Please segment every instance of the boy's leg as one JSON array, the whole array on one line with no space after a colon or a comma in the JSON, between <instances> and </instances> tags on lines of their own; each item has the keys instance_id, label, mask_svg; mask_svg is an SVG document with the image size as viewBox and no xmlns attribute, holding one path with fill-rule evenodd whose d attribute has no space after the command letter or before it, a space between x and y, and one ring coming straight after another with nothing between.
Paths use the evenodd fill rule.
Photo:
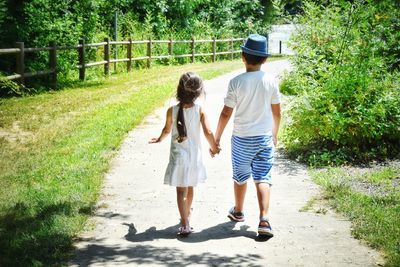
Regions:
<instances>
[{"instance_id":1,"label":"boy's leg","mask_svg":"<svg viewBox=\"0 0 400 267\"><path fill-rule=\"evenodd\" d=\"M238 183L234 181L234 186L235 204L235 212L242 212L243 210L243 208L245 196L247 189L247 183L242 184L238 184Z\"/></svg>"},{"instance_id":2,"label":"boy's leg","mask_svg":"<svg viewBox=\"0 0 400 267\"><path fill-rule=\"evenodd\" d=\"M256 183L257 195L260 213L260 218L263 218L268 217L269 204L270 200L270 184L266 183ZM264 226L268 226L268 223L266 222L262 222L261 225Z\"/></svg>"},{"instance_id":3,"label":"boy's leg","mask_svg":"<svg viewBox=\"0 0 400 267\"><path fill-rule=\"evenodd\" d=\"M244 201L247 188L247 181L251 175L251 162L254 156L254 153L257 151L254 146L248 145L253 143L253 139L244 137L232 136L231 140L232 158L232 163L234 188L235 204L234 210L231 210L230 213L235 212L242 213L243 209Z\"/></svg>"},{"instance_id":4,"label":"boy's leg","mask_svg":"<svg viewBox=\"0 0 400 267\"><path fill-rule=\"evenodd\" d=\"M186 187L178 187L176 188L177 196L177 200L178 208L181 218L181 222L183 226L189 225L188 224L188 219L187 221L188 216L187 207L187 201L186 203L188 192L188 188Z\"/></svg>"},{"instance_id":5,"label":"boy's leg","mask_svg":"<svg viewBox=\"0 0 400 267\"><path fill-rule=\"evenodd\" d=\"M260 146L261 150L257 154L253 161L252 168L252 173L254 180L256 184L257 195L260 213L259 214L260 221L259 228L259 233L262 232L267 235L272 236L272 230L269 224L268 220L268 216L270 197L270 190L272 178L271 175L274 158L273 157L274 149L271 136L265 136L265 137Z\"/></svg>"}]
</instances>

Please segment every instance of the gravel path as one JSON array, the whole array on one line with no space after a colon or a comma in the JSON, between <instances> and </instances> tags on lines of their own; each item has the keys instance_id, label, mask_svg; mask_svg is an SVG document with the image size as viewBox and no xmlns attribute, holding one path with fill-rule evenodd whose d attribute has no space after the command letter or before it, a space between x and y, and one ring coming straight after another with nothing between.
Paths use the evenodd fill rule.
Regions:
<instances>
[{"instance_id":1,"label":"gravel path","mask_svg":"<svg viewBox=\"0 0 400 267\"><path fill-rule=\"evenodd\" d=\"M222 140L222 153L212 160L206 153L206 142L203 142L204 158L209 175L207 182L195 188L192 222L195 232L186 238L176 237L179 219L174 188L163 185L163 177L169 154L169 139L160 144L148 145L147 141L152 137L158 136L163 126L166 108L176 102L169 100L165 106L155 111L145 119L143 123L130 132L106 176L98 210L92 221L95 225L94 230L82 234L80 240L76 245L76 254L70 266L255 266L376 266L383 261L378 253L351 237L349 222L329 211L325 214L300 211L312 197L318 194L318 188L310 179L304 166L284 158L277 153L273 175L274 183L272 190L270 215L276 236L268 240L261 240L255 237L258 220L258 209L254 185L249 184L245 205L246 222L240 223L230 222L226 216L228 209L233 205L233 191L231 178L230 151L230 133L232 125L228 125ZM213 127L215 129L229 79L244 70L240 70L206 82L207 97L204 104ZM282 60L268 63L264 66L265 70L277 75L290 67L288 61Z\"/></svg>"}]
</instances>

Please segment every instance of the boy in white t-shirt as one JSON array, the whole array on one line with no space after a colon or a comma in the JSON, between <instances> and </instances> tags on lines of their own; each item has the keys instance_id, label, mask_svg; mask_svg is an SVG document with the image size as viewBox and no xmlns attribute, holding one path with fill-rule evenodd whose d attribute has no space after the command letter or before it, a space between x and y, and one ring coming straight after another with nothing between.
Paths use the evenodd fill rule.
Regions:
<instances>
[{"instance_id":1,"label":"boy in white t-shirt","mask_svg":"<svg viewBox=\"0 0 400 267\"><path fill-rule=\"evenodd\" d=\"M245 45L241 46L242 52L242 59L246 68L246 72L237 76L230 81L227 95L224 101L224 106L220 115L215 137L217 144L219 145L222 134L235 108L234 127L232 137L232 162L234 186L235 205L229 212L228 217L234 221L244 221L243 207L247 185L247 180L252 176L256 186L260 213L260 219L258 230L259 235L272 237L273 233L268 216L268 212L270 196L271 176L274 148L278 140L278 132L281 118L280 109L280 92L274 77L261 70L261 65L266 62L268 56L267 49L267 42L265 37L257 34L251 34L248 38Z\"/></svg>"}]
</instances>

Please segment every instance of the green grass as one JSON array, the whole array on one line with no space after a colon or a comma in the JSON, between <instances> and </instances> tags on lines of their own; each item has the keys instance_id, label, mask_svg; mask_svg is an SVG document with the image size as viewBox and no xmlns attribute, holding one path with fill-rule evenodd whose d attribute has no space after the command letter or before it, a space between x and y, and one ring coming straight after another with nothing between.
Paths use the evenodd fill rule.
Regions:
<instances>
[{"instance_id":1,"label":"green grass","mask_svg":"<svg viewBox=\"0 0 400 267\"><path fill-rule=\"evenodd\" d=\"M92 213L98 198L104 174L108 170L110 161L128 132L142 121L144 117L174 94L179 77L185 71L194 71L207 79L244 67L240 60L204 64L195 64L165 67L157 66L149 70L136 70L131 73L115 75L107 79L77 84L68 89L20 98L0 99L0 106L0 255L0 266L53 266L63 264L70 256L74 237L84 228L86 220Z\"/></svg>"},{"instance_id":2,"label":"green grass","mask_svg":"<svg viewBox=\"0 0 400 267\"><path fill-rule=\"evenodd\" d=\"M369 245L384 253L386 262L385 266L400 266L400 185L395 186L391 184L394 179L399 179L400 166L391 166L382 168L369 170L367 173L357 173L354 169L346 168L333 168L326 170L312 171L312 177L324 189L324 196L335 209L349 218L352 222L352 234L357 238L365 240ZM376 188L384 190L370 193L356 186L358 181L362 181L364 186Z\"/></svg>"},{"instance_id":3,"label":"green grass","mask_svg":"<svg viewBox=\"0 0 400 267\"><path fill-rule=\"evenodd\" d=\"M393 167L388 167L386 168L381 169L383 170L378 170L372 173L366 173L359 176L358 179L369 182L369 183L374 184L380 185L385 184L389 184L394 178L398 178L400 175L400 170Z\"/></svg>"}]
</instances>

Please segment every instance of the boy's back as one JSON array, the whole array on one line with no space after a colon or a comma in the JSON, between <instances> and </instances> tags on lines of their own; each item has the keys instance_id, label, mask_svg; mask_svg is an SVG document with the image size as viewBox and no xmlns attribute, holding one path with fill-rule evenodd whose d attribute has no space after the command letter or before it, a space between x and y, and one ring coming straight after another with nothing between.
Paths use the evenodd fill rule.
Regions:
<instances>
[{"instance_id":1,"label":"boy's back","mask_svg":"<svg viewBox=\"0 0 400 267\"><path fill-rule=\"evenodd\" d=\"M270 192L270 186L272 182L271 172L273 161L274 145L276 145L281 116L280 111L280 97L279 90L274 78L261 71L261 65L265 63L268 56L267 41L265 37L252 33L242 47L242 59L246 68L246 72L234 78L230 82L224 106L221 112L215 138L218 145L223 132L235 108L236 109L233 134L231 139L232 176L234 184L235 205L230 209L228 216L231 220L240 222L244 221L243 205L247 187L247 180L252 176L255 183L260 213L259 218L258 233L272 238L273 234L268 215Z\"/></svg>"},{"instance_id":2,"label":"boy's back","mask_svg":"<svg viewBox=\"0 0 400 267\"><path fill-rule=\"evenodd\" d=\"M236 110L234 121L234 126L233 135L243 137L248 136L271 135L272 131L272 119L271 104L276 104L280 103L280 96L278 86L274 77L262 71L256 71L246 72L237 76L231 80L229 84L227 96L224 101L226 106L237 109Z\"/></svg>"}]
</instances>

